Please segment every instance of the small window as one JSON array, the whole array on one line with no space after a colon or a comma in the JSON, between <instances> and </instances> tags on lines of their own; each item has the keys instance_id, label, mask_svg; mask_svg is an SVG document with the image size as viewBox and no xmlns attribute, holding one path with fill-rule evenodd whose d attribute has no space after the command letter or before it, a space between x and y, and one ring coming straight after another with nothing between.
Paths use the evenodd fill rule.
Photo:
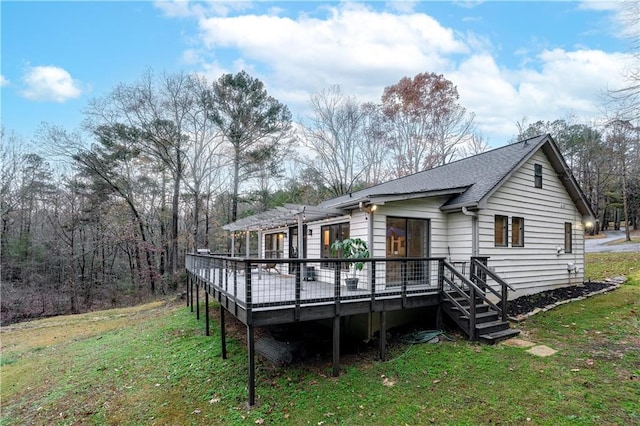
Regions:
<instances>
[{"instance_id":1,"label":"small window","mask_svg":"<svg viewBox=\"0 0 640 426\"><path fill-rule=\"evenodd\" d=\"M494 234L495 246L507 246L507 230L508 216L495 215Z\"/></svg>"},{"instance_id":2,"label":"small window","mask_svg":"<svg viewBox=\"0 0 640 426\"><path fill-rule=\"evenodd\" d=\"M564 252L567 253L572 253L572 223L568 222L567 221L564 225Z\"/></svg>"},{"instance_id":3,"label":"small window","mask_svg":"<svg viewBox=\"0 0 640 426\"><path fill-rule=\"evenodd\" d=\"M534 177L535 187L538 188L542 188L542 165L538 164L534 164Z\"/></svg>"},{"instance_id":4,"label":"small window","mask_svg":"<svg viewBox=\"0 0 640 426\"><path fill-rule=\"evenodd\" d=\"M524 247L524 218L518 217L512 217L512 247Z\"/></svg>"}]
</instances>

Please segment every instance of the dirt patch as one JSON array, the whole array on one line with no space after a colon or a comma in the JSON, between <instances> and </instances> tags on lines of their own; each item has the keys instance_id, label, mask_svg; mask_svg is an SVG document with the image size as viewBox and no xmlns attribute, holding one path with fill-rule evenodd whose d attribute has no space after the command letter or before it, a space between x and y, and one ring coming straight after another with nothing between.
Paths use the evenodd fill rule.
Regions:
<instances>
[{"instance_id":1,"label":"dirt patch","mask_svg":"<svg viewBox=\"0 0 640 426\"><path fill-rule=\"evenodd\" d=\"M517 317L532 312L537 309L541 309L556 303L566 301L580 297L584 297L602 290L614 287L617 284L613 282L587 282L583 285L566 287L524 296L512 300L507 303L507 312L510 317Z\"/></svg>"}]
</instances>

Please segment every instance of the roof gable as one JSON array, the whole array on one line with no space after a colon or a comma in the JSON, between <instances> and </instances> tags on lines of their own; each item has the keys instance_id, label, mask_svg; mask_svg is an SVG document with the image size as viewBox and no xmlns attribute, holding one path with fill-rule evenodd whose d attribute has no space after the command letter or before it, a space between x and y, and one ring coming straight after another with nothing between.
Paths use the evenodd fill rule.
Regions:
<instances>
[{"instance_id":1,"label":"roof gable","mask_svg":"<svg viewBox=\"0 0 640 426\"><path fill-rule=\"evenodd\" d=\"M472 208L481 208L486 202L488 198L541 148L555 170L562 178L563 183L583 216L593 216L593 212L567 166L551 136L547 134L534 137L415 174L403 177L323 202L320 207L351 208L362 202L390 201L439 195L452 195L441 208L446 211L457 210L463 207Z\"/></svg>"},{"instance_id":2,"label":"roof gable","mask_svg":"<svg viewBox=\"0 0 640 426\"><path fill-rule=\"evenodd\" d=\"M384 196L388 198L393 195L400 196L406 199L408 194L423 194L427 196L431 192L441 195L449 190L453 194L458 194L449 201L456 205L465 206L476 205L514 169L533 153L546 136L538 136L517 143L505 146L408 176L403 177L323 202L321 206L346 208L357 204L361 201L372 201L377 198Z\"/></svg>"}]
</instances>

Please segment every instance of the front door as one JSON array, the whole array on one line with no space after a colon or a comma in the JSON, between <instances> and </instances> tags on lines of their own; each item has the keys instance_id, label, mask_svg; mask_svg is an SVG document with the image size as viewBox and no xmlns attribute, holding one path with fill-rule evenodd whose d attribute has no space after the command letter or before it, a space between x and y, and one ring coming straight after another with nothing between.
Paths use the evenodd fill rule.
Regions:
<instances>
[{"instance_id":1,"label":"front door","mask_svg":"<svg viewBox=\"0 0 640 426\"><path fill-rule=\"evenodd\" d=\"M388 262L386 268L386 277L387 285L399 285L406 280L409 284L425 283L425 277L428 277L428 263L420 261L411 261L412 258L428 257L430 249L429 244L429 227L430 223L428 219L419 219L392 217L387 217L386 234L386 257L392 259L398 259L397 262Z\"/></svg>"}]
</instances>

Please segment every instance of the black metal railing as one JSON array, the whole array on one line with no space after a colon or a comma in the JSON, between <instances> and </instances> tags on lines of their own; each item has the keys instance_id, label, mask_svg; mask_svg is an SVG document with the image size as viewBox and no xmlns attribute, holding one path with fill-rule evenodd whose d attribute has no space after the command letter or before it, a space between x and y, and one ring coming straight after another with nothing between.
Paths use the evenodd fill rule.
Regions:
<instances>
[{"instance_id":1,"label":"black metal railing","mask_svg":"<svg viewBox=\"0 0 640 426\"><path fill-rule=\"evenodd\" d=\"M257 309L291 305L298 307L305 305L340 301L345 302L367 299L374 301L379 298L400 297L404 298L422 294L432 294L442 287L441 279L443 258L377 258L359 259L363 264L362 270L356 270L348 259L265 259L189 254L186 258L186 271L196 278L215 287L215 289L244 308Z\"/></svg>"},{"instance_id":2,"label":"black metal railing","mask_svg":"<svg viewBox=\"0 0 640 426\"><path fill-rule=\"evenodd\" d=\"M444 271L443 278L443 289L441 293L444 300L448 300L464 317L468 318L468 328L467 333L472 341L476 339L476 309L478 303L485 303L501 317L502 321L507 321L507 310L508 290L516 290L494 272L487 267L487 257L472 257L470 266L469 279L448 262L443 262ZM499 285L498 289L489 284L489 278L493 280ZM486 293L493 294L500 304L495 303Z\"/></svg>"}]
</instances>

